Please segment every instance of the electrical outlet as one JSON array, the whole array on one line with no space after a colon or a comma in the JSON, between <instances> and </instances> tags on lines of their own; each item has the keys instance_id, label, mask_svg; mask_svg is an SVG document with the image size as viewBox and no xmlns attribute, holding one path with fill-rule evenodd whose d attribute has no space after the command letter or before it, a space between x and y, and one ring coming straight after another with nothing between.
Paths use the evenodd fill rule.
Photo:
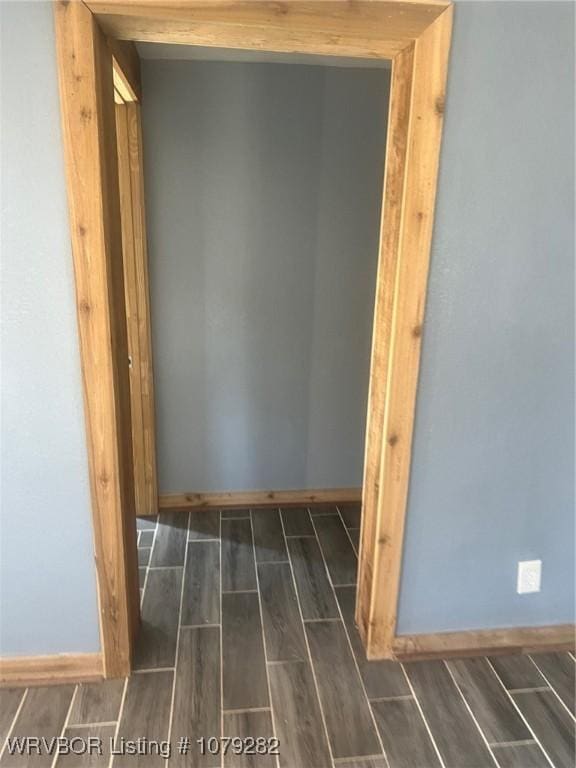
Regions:
<instances>
[{"instance_id":1,"label":"electrical outlet","mask_svg":"<svg viewBox=\"0 0 576 768\"><path fill-rule=\"evenodd\" d=\"M531 561L518 561L517 590L518 594L525 594L539 592L541 588L541 578L542 560L533 560Z\"/></svg>"}]
</instances>

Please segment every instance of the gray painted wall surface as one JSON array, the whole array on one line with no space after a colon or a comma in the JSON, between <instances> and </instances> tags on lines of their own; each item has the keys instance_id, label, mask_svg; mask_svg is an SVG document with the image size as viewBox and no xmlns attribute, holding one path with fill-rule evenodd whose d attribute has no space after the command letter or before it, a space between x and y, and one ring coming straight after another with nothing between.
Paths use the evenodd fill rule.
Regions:
<instances>
[{"instance_id":1,"label":"gray painted wall surface","mask_svg":"<svg viewBox=\"0 0 576 768\"><path fill-rule=\"evenodd\" d=\"M52 13L50 3L1 2L0 7L1 43L1 182L2 204L1 262L2 332L1 404L2 410L0 539L0 655L18 655L98 651L99 636L79 358L61 140Z\"/></svg>"},{"instance_id":2,"label":"gray painted wall surface","mask_svg":"<svg viewBox=\"0 0 576 768\"><path fill-rule=\"evenodd\" d=\"M445 118L445 127L418 400L399 620L401 633L568 622L574 619L574 106L574 6L570 3L458 3L456 10ZM535 595L516 595L517 560L543 559L542 591Z\"/></svg>"},{"instance_id":3,"label":"gray painted wall surface","mask_svg":"<svg viewBox=\"0 0 576 768\"><path fill-rule=\"evenodd\" d=\"M158 480L162 491L327 487L361 485L368 375L389 76L387 71L327 68L311 66L147 60L143 64L143 117L157 421Z\"/></svg>"}]
</instances>

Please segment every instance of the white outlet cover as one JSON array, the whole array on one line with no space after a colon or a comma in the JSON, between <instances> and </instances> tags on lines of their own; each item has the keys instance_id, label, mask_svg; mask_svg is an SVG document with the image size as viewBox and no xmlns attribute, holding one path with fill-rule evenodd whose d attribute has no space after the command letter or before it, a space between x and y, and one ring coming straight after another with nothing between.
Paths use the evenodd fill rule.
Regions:
<instances>
[{"instance_id":1,"label":"white outlet cover","mask_svg":"<svg viewBox=\"0 0 576 768\"><path fill-rule=\"evenodd\" d=\"M542 560L533 560L531 561L518 561L517 590L517 594L526 594L539 592L541 588L541 580Z\"/></svg>"}]
</instances>

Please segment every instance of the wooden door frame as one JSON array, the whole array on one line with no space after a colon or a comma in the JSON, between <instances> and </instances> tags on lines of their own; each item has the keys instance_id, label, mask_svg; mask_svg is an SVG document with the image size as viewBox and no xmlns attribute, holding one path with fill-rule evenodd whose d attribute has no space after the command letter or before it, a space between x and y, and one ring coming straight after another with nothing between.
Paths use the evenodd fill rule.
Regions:
<instances>
[{"instance_id":1,"label":"wooden door frame","mask_svg":"<svg viewBox=\"0 0 576 768\"><path fill-rule=\"evenodd\" d=\"M125 298L121 262L121 233L112 77L113 61L137 100L140 94L133 41L144 41L391 60L391 84L366 437L362 523L356 617L369 658L392 657L397 649L396 621L416 395L452 22L452 5L447 2L399 2L395 0L239 2L220 0L55 0L55 11L59 77L88 442L104 672L109 678L129 673L134 629L133 581L135 542L126 518L133 524L134 493Z\"/></svg>"}]
</instances>

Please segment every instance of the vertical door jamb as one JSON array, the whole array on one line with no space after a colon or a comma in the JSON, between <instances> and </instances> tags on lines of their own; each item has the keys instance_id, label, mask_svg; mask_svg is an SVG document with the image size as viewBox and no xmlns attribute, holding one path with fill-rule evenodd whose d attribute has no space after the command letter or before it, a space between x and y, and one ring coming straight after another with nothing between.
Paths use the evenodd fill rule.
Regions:
<instances>
[{"instance_id":1,"label":"vertical door jamb","mask_svg":"<svg viewBox=\"0 0 576 768\"><path fill-rule=\"evenodd\" d=\"M134 493L126 323L113 88L112 55L94 16L83 3L58 0L54 5L56 41L64 151L72 243L88 451L103 666L105 677L117 677L130 674L132 650L139 617L139 598L134 517Z\"/></svg>"},{"instance_id":2,"label":"vertical door jamb","mask_svg":"<svg viewBox=\"0 0 576 768\"><path fill-rule=\"evenodd\" d=\"M116 76L116 117L120 202L122 225L123 259L128 342L130 362L130 387L135 497L135 515L156 515L158 511L158 499L155 444L155 423L148 271L146 240L141 123L140 105L125 88L119 91L119 77ZM114 72L119 74L119 67L115 58Z\"/></svg>"}]
</instances>

